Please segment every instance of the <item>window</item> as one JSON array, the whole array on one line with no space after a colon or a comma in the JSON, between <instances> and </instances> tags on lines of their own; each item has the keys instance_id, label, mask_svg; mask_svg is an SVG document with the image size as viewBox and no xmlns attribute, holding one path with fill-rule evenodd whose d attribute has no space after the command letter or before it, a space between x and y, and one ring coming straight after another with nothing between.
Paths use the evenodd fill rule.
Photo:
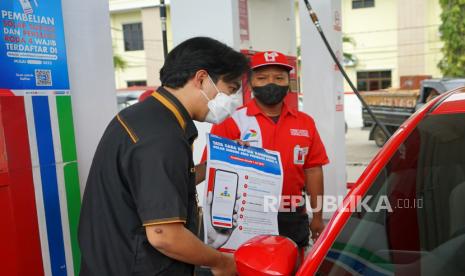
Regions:
<instances>
[{"instance_id":1,"label":"window","mask_svg":"<svg viewBox=\"0 0 465 276\"><path fill-rule=\"evenodd\" d=\"M365 8L374 7L375 5L374 0L352 0L352 8L355 9Z\"/></svg>"},{"instance_id":2,"label":"window","mask_svg":"<svg viewBox=\"0 0 465 276\"><path fill-rule=\"evenodd\" d=\"M446 115L431 115L422 121L400 148L381 172L364 197L371 197L367 205L374 210L382 196L387 199L392 209L375 212L363 211L353 213L340 233L319 268L319 275L465 275L465 127L465 114L448 114Z\"/></svg>"},{"instance_id":3,"label":"window","mask_svg":"<svg viewBox=\"0 0 465 276\"><path fill-rule=\"evenodd\" d=\"M392 81L391 73L390 69L385 71L367 71L357 72L357 89L361 91L370 91L384 89L391 87Z\"/></svg>"},{"instance_id":4,"label":"window","mask_svg":"<svg viewBox=\"0 0 465 276\"><path fill-rule=\"evenodd\" d=\"M131 24L124 24L123 27L124 45L125 51L131 51L144 50L143 39L142 27L142 23L135 23Z\"/></svg>"},{"instance_id":5,"label":"window","mask_svg":"<svg viewBox=\"0 0 465 276\"><path fill-rule=\"evenodd\" d=\"M144 80L140 80L136 81L127 81L127 87L142 86L146 86L147 84L148 83Z\"/></svg>"}]
</instances>

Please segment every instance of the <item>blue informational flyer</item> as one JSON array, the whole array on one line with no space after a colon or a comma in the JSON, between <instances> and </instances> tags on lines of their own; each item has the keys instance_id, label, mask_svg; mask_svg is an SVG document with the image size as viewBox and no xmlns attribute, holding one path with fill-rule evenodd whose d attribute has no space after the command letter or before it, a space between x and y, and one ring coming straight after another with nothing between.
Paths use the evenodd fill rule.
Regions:
<instances>
[{"instance_id":1,"label":"blue informational flyer","mask_svg":"<svg viewBox=\"0 0 465 276\"><path fill-rule=\"evenodd\" d=\"M283 180L282 165L279 152L271 151L261 148L241 146L234 141L207 134L207 171L204 198L204 216L205 242L209 245L223 252L234 252L241 244L258 235L278 235L277 213L279 208Z\"/></svg>"},{"instance_id":2,"label":"blue informational flyer","mask_svg":"<svg viewBox=\"0 0 465 276\"><path fill-rule=\"evenodd\" d=\"M61 0L10 0L8 1L0 1L0 12L2 28L2 36L0 40L0 62L2 69L0 76L0 89L12 91L14 95L35 94L69 94L69 83L64 30L61 4Z\"/></svg>"}]
</instances>

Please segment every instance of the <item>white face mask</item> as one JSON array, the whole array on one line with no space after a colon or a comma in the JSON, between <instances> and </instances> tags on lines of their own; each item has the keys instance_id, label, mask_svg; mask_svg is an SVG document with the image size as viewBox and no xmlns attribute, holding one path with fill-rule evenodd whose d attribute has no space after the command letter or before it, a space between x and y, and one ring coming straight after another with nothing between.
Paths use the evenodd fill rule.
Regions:
<instances>
[{"instance_id":1,"label":"white face mask","mask_svg":"<svg viewBox=\"0 0 465 276\"><path fill-rule=\"evenodd\" d=\"M219 90L211 78L208 75L209 80L213 85L218 93L213 99L209 99L205 92L202 90L200 90L205 97L208 101L208 105L209 111L204 121L214 124L219 124L229 117L241 104L240 94L236 93L234 95L230 96L220 91Z\"/></svg>"}]
</instances>

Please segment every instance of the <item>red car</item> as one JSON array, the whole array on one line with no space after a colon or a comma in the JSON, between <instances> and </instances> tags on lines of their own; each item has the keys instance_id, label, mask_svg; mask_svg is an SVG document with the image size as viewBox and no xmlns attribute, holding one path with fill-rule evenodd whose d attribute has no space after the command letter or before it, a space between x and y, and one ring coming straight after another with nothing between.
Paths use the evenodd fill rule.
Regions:
<instances>
[{"instance_id":1,"label":"red car","mask_svg":"<svg viewBox=\"0 0 465 276\"><path fill-rule=\"evenodd\" d=\"M465 275L465 87L449 92L438 97L426 105L405 122L374 158L344 200L343 204L331 219L321 236L314 245L296 275ZM239 275L293 275L297 253L293 243L283 237L262 236L251 240L235 252ZM365 202L370 209L353 210L357 199ZM376 211L378 204L382 202L386 204L392 208L382 208Z\"/></svg>"}]
</instances>

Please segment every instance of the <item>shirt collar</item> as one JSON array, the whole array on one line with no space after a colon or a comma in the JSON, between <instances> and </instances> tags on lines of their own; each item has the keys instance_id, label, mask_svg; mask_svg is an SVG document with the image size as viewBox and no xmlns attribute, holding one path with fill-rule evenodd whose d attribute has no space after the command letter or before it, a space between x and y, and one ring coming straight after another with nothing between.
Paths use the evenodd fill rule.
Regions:
<instances>
[{"instance_id":1,"label":"shirt collar","mask_svg":"<svg viewBox=\"0 0 465 276\"><path fill-rule=\"evenodd\" d=\"M247 115L250 116L255 116L259 114L266 116L257 104L255 99L253 99L246 104L247 110ZM280 116L283 115L285 116L289 114L295 117L297 116L297 113L295 109L290 108L286 102L284 100Z\"/></svg>"},{"instance_id":2,"label":"shirt collar","mask_svg":"<svg viewBox=\"0 0 465 276\"><path fill-rule=\"evenodd\" d=\"M182 104L173 94L168 91L163 87L160 86L157 90L157 92L163 96L173 104L180 113L185 121L186 122L185 133L186 137L189 141L191 144L196 139L198 135L198 131L191 117L186 109Z\"/></svg>"}]
</instances>

